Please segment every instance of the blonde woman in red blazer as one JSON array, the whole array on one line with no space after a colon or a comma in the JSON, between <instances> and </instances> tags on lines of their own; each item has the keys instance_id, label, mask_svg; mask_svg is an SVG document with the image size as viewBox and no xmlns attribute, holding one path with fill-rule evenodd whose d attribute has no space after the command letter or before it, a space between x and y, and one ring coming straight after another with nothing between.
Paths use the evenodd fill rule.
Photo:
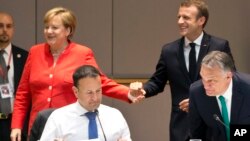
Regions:
<instances>
[{"instance_id":1,"label":"blonde woman in red blazer","mask_svg":"<svg viewBox=\"0 0 250 141\"><path fill-rule=\"evenodd\" d=\"M76 98L72 90L73 82L72 75L76 68L85 64L92 65L98 68L94 55L91 49L85 46L73 42L69 39L73 34L75 30L76 20L72 12L62 7L57 7L48 11L45 16L44 21L45 26L44 31L45 38L47 42L33 46L30 50L29 54L16 95L12 120L12 131L11 135L12 141L16 141L20 136L26 113L28 112L28 109L31 105L31 109L29 125L30 130L36 116L39 111L50 108L58 108L75 102ZM103 73L101 77L103 93L108 96L129 102L128 96L129 88L118 84L104 75Z\"/></svg>"}]
</instances>

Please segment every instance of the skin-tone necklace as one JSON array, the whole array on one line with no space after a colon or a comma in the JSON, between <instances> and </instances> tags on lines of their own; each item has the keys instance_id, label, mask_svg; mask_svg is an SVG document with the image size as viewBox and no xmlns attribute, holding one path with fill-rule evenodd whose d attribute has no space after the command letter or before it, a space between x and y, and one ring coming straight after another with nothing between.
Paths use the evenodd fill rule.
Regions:
<instances>
[{"instance_id":1,"label":"skin-tone necklace","mask_svg":"<svg viewBox=\"0 0 250 141\"><path fill-rule=\"evenodd\" d=\"M65 46L57 50L53 50L50 48L51 53L53 57L58 57L63 51L64 53L65 48L69 45L67 43Z\"/></svg>"}]
</instances>

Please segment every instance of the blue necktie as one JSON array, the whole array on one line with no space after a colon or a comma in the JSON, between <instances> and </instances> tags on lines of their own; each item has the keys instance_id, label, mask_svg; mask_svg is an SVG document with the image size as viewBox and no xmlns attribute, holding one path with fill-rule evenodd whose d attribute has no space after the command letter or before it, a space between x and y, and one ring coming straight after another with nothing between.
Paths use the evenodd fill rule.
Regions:
<instances>
[{"instance_id":1,"label":"blue necktie","mask_svg":"<svg viewBox=\"0 0 250 141\"><path fill-rule=\"evenodd\" d=\"M223 96L219 96L219 98L221 105L221 107L222 111L221 109L223 120L226 126L227 126L226 129L227 140L230 141L230 125L229 121L227 108L226 104L225 99Z\"/></svg>"},{"instance_id":2,"label":"blue necktie","mask_svg":"<svg viewBox=\"0 0 250 141\"><path fill-rule=\"evenodd\" d=\"M97 116L96 112L88 112L85 114L89 120L88 130L89 134L89 139L94 139L98 138L98 133L96 121L96 114Z\"/></svg>"}]
</instances>

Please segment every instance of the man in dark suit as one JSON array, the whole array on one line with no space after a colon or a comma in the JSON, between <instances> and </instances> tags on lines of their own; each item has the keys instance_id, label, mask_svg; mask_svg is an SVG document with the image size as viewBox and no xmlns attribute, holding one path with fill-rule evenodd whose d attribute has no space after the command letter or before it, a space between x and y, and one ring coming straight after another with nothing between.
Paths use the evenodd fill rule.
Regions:
<instances>
[{"instance_id":1,"label":"man in dark suit","mask_svg":"<svg viewBox=\"0 0 250 141\"><path fill-rule=\"evenodd\" d=\"M10 43L14 33L14 27L13 18L9 14L4 12L0 12L0 50L4 51L2 56L5 61L5 65L7 69L7 73L3 76L8 78L8 83L3 83L9 86L10 90L10 95L12 95L12 98L8 98L10 99L11 108L10 109L12 110L13 103L15 91L16 91L19 83L20 78L22 74L23 68L26 61L27 55L28 57L28 52ZM4 113L0 109L0 139L4 141L10 141L10 131L11 117L11 113ZM22 140L26 140L27 136L26 138L25 132L24 132ZM3 99L3 96L1 95L0 99ZM0 64L1 66L4 64Z\"/></svg>"},{"instance_id":2,"label":"man in dark suit","mask_svg":"<svg viewBox=\"0 0 250 141\"><path fill-rule=\"evenodd\" d=\"M208 20L209 15L208 11L207 6L202 0L186 0L181 3L177 17L178 18L177 22L179 27L180 33L183 37L173 42L166 44L162 49L161 53L160 58L156 67L156 71L149 80L149 81L144 84L145 96L147 98L158 94L163 91L166 84L169 83L171 91L172 104L170 126L170 141L183 141L188 140L189 127L187 115L189 102L189 88L192 82L200 79L199 73L200 67L200 63L203 57L209 52L214 50L218 50L226 52L230 54L230 49L228 41L226 40L215 37L208 34L203 30ZM194 59L194 63L191 64L190 58L192 55ZM194 45L192 52L190 43ZM189 53L193 52L193 55L189 54Z\"/></svg>"},{"instance_id":3,"label":"man in dark suit","mask_svg":"<svg viewBox=\"0 0 250 141\"><path fill-rule=\"evenodd\" d=\"M230 136L228 131L230 131L230 124L246 124L250 125L250 109L249 111L250 103L250 76L246 74L240 73L234 70L234 63L231 57L227 54L223 52L217 51L210 52L202 61L200 73L201 77L201 80L196 82L191 85L190 90L190 105L189 110L190 124L191 138L197 138L201 139L205 141L229 141Z\"/></svg>"},{"instance_id":4,"label":"man in dark suit","mask_svg":"<svg viewBox=\"0 0 250 141\"><path fill-rule=\"evenodd\" d=\"M50 108L48 109L47 109L40 111L36 117L36 118L32 127L31 130L29 141L35 141L39 140L41 136L46 123L48 118L49 118L50 114L56 109L54 108Z\"/></svg>"}]
</instances>

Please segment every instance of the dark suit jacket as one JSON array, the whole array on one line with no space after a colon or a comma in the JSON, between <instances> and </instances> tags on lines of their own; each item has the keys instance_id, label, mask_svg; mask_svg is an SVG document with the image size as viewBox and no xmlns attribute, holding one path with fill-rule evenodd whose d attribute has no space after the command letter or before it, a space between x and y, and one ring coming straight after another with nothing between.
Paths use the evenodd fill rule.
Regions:
<instances>
[{"instance_id":1,"label":"dark suit jacket","mask_svg":"<svg viewBox=\"0 0 250 141\"><path fill-rule=\"evenodd\" d=\"M191 85L190 92L190 107L189 111L190 121L190 129L192 138L199 138L205 141L226 141L226 136L225 129L223 124L215 120L213 116L214 114L218 115L222 121L222 118L220 110L217 102L216 97L207 96L204 89L203 85L201 81L198 81ZM233 77L232 99L230 124L250 124L250 109L249 111L250 103L250 75L248 75L236 72ZM206 132L209 133L207 136L205 134Z\"/></svg>"},{"instance_id":2,"label":"dark suit jacket","mask_svg":"<svg viewBox=\"0 0 250 141\"><path fill-rule=\"evenodd\" d=\"M35 141L39 140L41 136L47 120L52 112L56 109L54 108L50 108L39 112L35 120L31 130L29 141Z\"/></svg>"},{"instance_id":3,"label":"dark suit jacket","mask_svg":"<svg viewBox=\"0 0 250 141\"><path fill-rule=\"evenodd\" d=\"M14 70L14 87L15 91L14 94L15 94L18 87L19 81L20 83L20 78L21 78L24 66L26 62L26 60L28 56L28 52L25 50L21 48L14 45L12 45L13 60ZM28 120L29 114L27 114L26 117L24 125L22 132L22 140L29 138L28 137Z\"/></svg>"},{"instance_id":4,"label":"dark suit jacket","mask_svg":"<svg viewBox=\"0 0 250 141\"><path fill-rule=\"evenodd\" d=\"M187 68L186 67L184 57L184 49L183 51L184 38L175 41L164 46L163 46L159 61L156 67L156 71L150 79L144 86L146 93L146 97L154 96L163 91L167 81L170 85L172 101L171 117L170 124L170 141L184 141L188 136L188 131L189 127L188 124L187 113L179 110L179 102L189 97L189 87L192 83L189 77ZM203 58L207 53L211 51L218 50L228 53L231 55L228 41L214 37L205 33L202 40L197 64L196 73L196 80L200 79L199 73L200 69L200 64Z\"/></svg>"},{"instance_id":5,"label":"dark suit jacket","mask_svg":"<svg viewBox=\"0 0 250 141\"><path fill-rule=\"evenodd\" d=\"M14 66L14 88L16 92L23 70L28 54L29 53L25 50L18 47L14 45L12 45L13 60Z\"/></svg>"},{"instance_id":6,"label":"dark suit jacket","mask_svg":"<svg viewBox=\"0 0 250 141\"><path fill-rule=\"evenodd\" d=\"M15 91L16 91L20 80L25 63L28 55L28 52L26 50L22 49L21 48L14 45L12 45L12 51L14 70L14 87ZM2 140L9 141L10 141L10 136L9 138L10 132L11 122L11 118L8 119L2 122L2 123L0 126L0 128L6 129L4 130L1 129L2 134L8 135L7 138L3 137ZM27 122L24 127L22 136L22 140L26 140L27 138ZM5 130L8 129L10 130ZM15 92L14 93L15 95Z\"/></svg>"}]
</instances>

